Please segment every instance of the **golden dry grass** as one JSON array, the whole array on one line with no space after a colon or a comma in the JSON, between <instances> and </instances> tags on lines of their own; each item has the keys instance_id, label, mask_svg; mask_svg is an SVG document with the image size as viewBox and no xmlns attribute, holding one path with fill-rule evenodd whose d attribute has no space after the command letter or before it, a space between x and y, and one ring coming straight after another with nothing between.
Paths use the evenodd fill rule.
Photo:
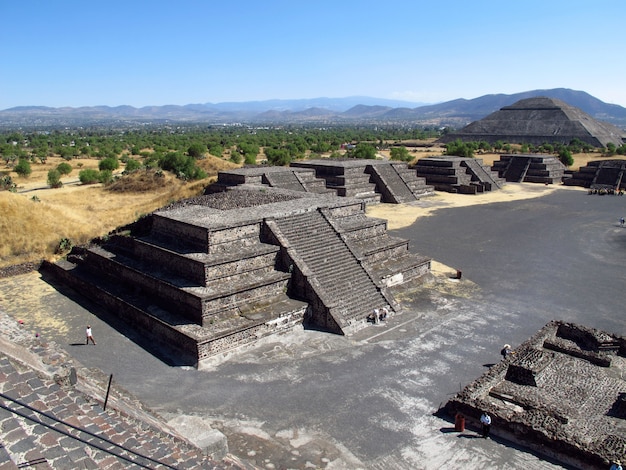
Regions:
<instances>
[{"instance_id":1,"label":"golden dry grass","mask_svg":"<svg viewBox=\"0 0 626 470\"><path fill-rule=\"evenodd\" d=\"M212 157L197 162L210 175L207 179L194 182L183 182L168 174L155 180L150 173L147 177L142 170L118 182L125 190L121 191L99 185L82 185L77 182L79 168L75 164L82 161L82 168L98 168L98 159L71 160L74 171L62 180L64 184L60 189L47 188L47 172L61 162L61 158L51 158L44 164L33 164L30 177L14 179L18 186L18 193L0 191L0 268L25 262L56 258L55 252L61 239L68 238L74 245L87 243L91 239L105 235L118 227L125 225L173 201L201 194L205 187L215 179L217 172L222 169L231 168L237 165Z\"/></svg>"}]
</instances>

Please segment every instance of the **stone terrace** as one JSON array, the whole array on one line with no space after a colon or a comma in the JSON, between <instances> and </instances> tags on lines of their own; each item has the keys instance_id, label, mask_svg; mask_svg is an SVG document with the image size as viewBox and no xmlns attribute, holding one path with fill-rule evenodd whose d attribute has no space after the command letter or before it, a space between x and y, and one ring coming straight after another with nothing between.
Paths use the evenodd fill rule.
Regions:
<instances>
[{"instance_id":1,"label":"stone terrace","mask_svg":"<svg viewBox=\"0 0 626 470\"><path fill-rule=\"evenodd\" d=\"M525 182L549 184L560 184L563 180L566 168L557 157L546 155L502 155L498 161L495 161L491 169L508 182Z\"/></svg>"},{"instance_id":2,"label":"stone terrace","mask_svg":"<svg viewBox=\"0 0 626 470\"><path fill-rule=\"evenodd\" d=\"M505 180L501 178L479 159L454 156L445 156L443 157L430 157L419 159L416 166L417 175L425 178L427 184L433 185L436 190L464 194L474 194L499 189L505 184Z\"/></svg>"},{"instance_id":3,"label":"stone terrace","mask_svg":"<svg viewBox=\"0 0 626 470\"><path fill-rule=\"evenodd\" d=\"M106 382L101 371L85 370L56 345L42 341L0 311L0 327L4 338L0 342L0 434L3 444L0 449L0 468L7 469L27 468L50 469L88 468L92 469L163 468L241 469L250 467L236 463L230 456L220 461L207 456L207 449L201 450L181 436L127 393L116 386L112 387L106 410L103 406ZM213 449L220 459L226 452L226 445Z\"/></svg>"},{"instance_id":4,"label":"stone terrace","mask_svg":"<svg viewBox=\"0 0 626 470\"><path fill-rule=\"evenodd\" d=\"M626 460L626 339L597 330L573 324L555 321L550 323L518 348L515 354L495 365L484 375L469 385L447 404L445 409L453 417L458 411L477 426L481 412L486 411L492 415L492 433L579 468L592 469L608 469L608 462L617 459Z\"/></svg>"},{"instance_id":5,"label":"stone terrace","mask_svg":"<svg viewBox=\"0 0 626 470\"><path fill-rule=\"evenodd\" d=\"M626 160L618 159L620 160L598 160L589 162L586 166L580 168L579 171L573 173L572 177L564 182L567 185L582 186L582 187L596 189L626 189L626 178L623 177L626 173Z\"/></svg>"},{"instance_id":6,"label":"stone terrace","mask_svg":"<svg viewBox=\"0 0 626 470\"><path fill-rule=\"evenodd\" d=\"M111 236L103 245L75 249L66 260L47 266L59 277L85 295L97 300L110 311L146 334L146 348L156 352L166 347L174 364L198 365L205 359L254 342L264 336L286 330L301 322L341 334L349 334L367 325L366 319L373 309L386 307L393 313L396 303L388 288L423 276L430 271L430 259L410 252L407 241L387 235L386 221L365 217L363 199L341 198L331 195L271 188L245 184L226 191L181 202L157 211L142 223L145 227L128 235Z\"/></svg>"},{"instance_id":7,"label":"stone terrace","mask_svg":"<svg viewBox=\"0 0 626 470\"><path fill-rule=\"evenodd\" d=\"M250 167L220 172L217 183L208 188L210 192L222 191L228 187L238 185L266 185L270 187L323 194L328 193L339 196L357 198L369 203L406 203L434 194L432 187L426 185L424 178L418 177L416 171L408 168L407 163L376 160L352 159L345 160L333 159L294 161L290 167Z\"/></svg>"}]
</instances>

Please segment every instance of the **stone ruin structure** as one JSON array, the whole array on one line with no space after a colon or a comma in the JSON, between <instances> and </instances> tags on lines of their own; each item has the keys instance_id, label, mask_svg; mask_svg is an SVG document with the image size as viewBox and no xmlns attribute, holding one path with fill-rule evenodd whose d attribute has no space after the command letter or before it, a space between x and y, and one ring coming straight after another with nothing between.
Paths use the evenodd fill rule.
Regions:
<instances>
[{"instance_id":1,"label":"stone ruin structure","mask_svg":"<svg viewBox=\"0 0 626 470\"><path fill-rule=\"evenodd\" d=\"M343 160L335 159L321 159L292 162L290 167L261 166L254 168L249 167L219 172L217 184L212 186L211 191L220 191L227 187L244 184L262 185L296 191L317 193L356 198L369 203L405 203L415 201L423 197L434 195L433 187L427 185L425 179L418 177L415 170L409 169L407 163L378 160L354 159Z\"/></svg>"},{"instance_id":2,"label":"stone ruin structure","mask_svg":"<svg viewBox=\"0 0 626 470\"><path fill-rule=\"evenodd\" d=\"M458 139L462 141L485 141L491 143L499 141L513 143L527 143L535 145L541 145L547 143L557 143L568 144L576 138L596 148L603 147L610 143L620 146L623 142L623 132L614 125L597 120L581 110L557 99L545 97L535 97L521 100L509 106L504 107L480 120L471 123L457 132L442 137L439 141L443 143L452 142Z\"/></svg>"},{"instance_id":3,"label":"stone ruin structure","mask_svg":"<svg viewBox=\"0 0 626 470\"><path fill-rule=\"evenodd\" d=\"M339 334L349 334L367 325L367 317L376 308L397 311L398 305L389 287L428 275L431 259L409 252L408 241L388 235L386 221L365 216L366 201L362 199L244 184L224 191L180 202L156 211L135 224L129 232L110 236L99 245L74 249L67 259L47 266L60 279L142 332L147 348L159 354L164 347L176 364L201 365L203 360L253 342L267 335L286 330L300 323Z\"/></svg>"},{"instance_id":4,"label":"stone ruin structure","mask_svg":"<svg viewBox=\"0 0 626 470\"><path fill-rule=\"evenodd\" d=\"M598 160L589 162L586 166L580 168L579 171L573 173L572 177L564 182L567 185L580 186L591 189L620 190L618 189L626 190L626 160L620 159L614 160Z\"/></svg>"},{"instance_id":5,"label":"stone ruin structure","mask_svg":"<svg viewBox=\"0 0 626 470\"><path fill-rule=\"evenodd\" d=\"M492 417L492 434L520 444L542 454L577 468L588 469L608 469L608 462L617 459L626 460L626 338L571 323L554 321L549 323L508 357L492 367L481 377L467 386L445 405L444 410L451 416L461 414L472 424L479 428L479 416L486 410Z\"/></svg>"},{"instance_id":6,"label":"stone ruin structure","mask_svg":"<svg viewBox=\"0 0 626 470\"><path fill-rule=\"evenodd\" d=\"M565 174L566 168L563 164L557 157L548 155L525 155L511 154L509 155L502 155L499 160L493 163L492 170L497 172L499 177L503 178L508 182L525 182L549 184L557 184L563 182Z\"/></svg>"},{"instance_id":7,"label":"stone ruin structure","mask_svg":"<svg viewBox=\"0 0 626 470\"><path fill-rule=\"evenodd\" d=\"M505 180L492 171L488 165L484 165L481 159L455 156L443 156L441 157L427 157L418 160L416 166L417 176L425 178L427 184L432 185L437 190L465 194L474 194L499 189L505 184Z\"/></svg>"}]
</instances>

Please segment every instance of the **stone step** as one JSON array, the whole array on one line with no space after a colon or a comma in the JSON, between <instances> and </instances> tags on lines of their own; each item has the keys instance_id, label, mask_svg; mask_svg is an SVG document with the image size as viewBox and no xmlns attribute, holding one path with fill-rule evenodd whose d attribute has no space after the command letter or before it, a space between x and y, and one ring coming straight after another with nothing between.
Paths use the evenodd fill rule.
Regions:
<instances>
[{"instance_id":1,"label":"stone step","mask_svg":"<svg viewBox=\"0 0 626 470\"><path fill-rule=\"evenodd\" d=\"M0 411L4 448L11 461L16 467L7 466L2 468L32 467L41 468L127 468L134 465L157 467L164 465L175 467L201 466L209 463L200 450L162 430L111 409L105 411L95 402L72 387L62 388L50 379L41 379L32 371L18 372L7 357L3 355L0 359L0 372L5 380L1 400L3 407Z\"/></svg>"}]
</instances>

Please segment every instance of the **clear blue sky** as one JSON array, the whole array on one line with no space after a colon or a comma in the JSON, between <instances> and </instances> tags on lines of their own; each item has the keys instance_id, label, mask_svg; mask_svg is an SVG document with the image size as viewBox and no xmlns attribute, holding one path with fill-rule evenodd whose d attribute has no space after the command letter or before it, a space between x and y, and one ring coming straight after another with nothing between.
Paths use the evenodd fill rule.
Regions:
<instances>
[{"instance_id":1,"label":"clear blue sky","mask_svg":"<svg viewBox=\"0 0 626 470\"><path fill-rule=\"evenodd\" d=\"M535 89L566 88L585 91L604 101L626 106L626 71L625 0L475 0L420 1L416 0L299 0L233 1L211 0L0 0L0 109L24 105L66 106L123 105L133 106L326 97L368 96L431 103L496 93L511 94Z\"/></svg>"}]
</instances>

